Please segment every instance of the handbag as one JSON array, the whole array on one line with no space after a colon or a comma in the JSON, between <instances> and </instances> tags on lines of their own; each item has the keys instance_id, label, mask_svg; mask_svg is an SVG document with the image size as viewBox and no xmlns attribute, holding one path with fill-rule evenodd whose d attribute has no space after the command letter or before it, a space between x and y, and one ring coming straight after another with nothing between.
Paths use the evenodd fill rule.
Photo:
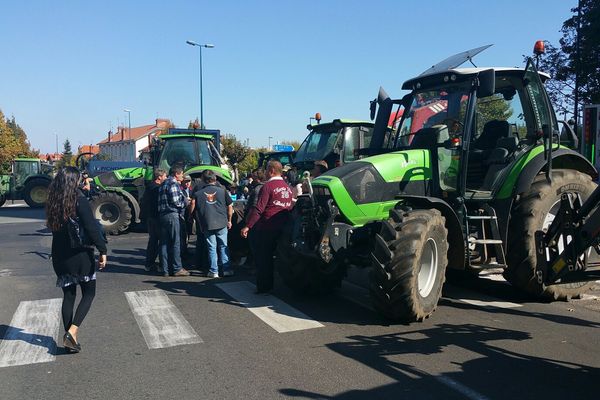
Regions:
<instances>
[{"instance_id":1,"label":"handbag","mask_svg":"<svg viewBox=\"0 0 600 400\"><path fill-rule=\"evenodd\" d=\"M67 230L69 238L70 244L70 248L75 249L86 248L90 246L85 244L85 232L79 218L76 216L74 217L69 217L67 221Z\"/></svg>"}]
</instances>

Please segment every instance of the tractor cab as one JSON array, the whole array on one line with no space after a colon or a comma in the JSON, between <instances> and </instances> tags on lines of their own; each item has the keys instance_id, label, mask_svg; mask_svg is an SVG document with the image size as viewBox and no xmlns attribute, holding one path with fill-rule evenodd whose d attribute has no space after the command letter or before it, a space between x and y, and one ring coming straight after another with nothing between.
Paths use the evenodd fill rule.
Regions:
<instances>
[{"instance_id":1,"label":"tractor cab","mask_svg":"<svg viewBox=\"0 0 600 400\"><path fill-rule=\"evenodd\" d=\"M47 190L52 178L52 169L43 165L39 159L33 158L15 158L11 164L11 171L10 175L0 175L0 206L7 200L24 200L30 207L37 208L43 207L47 198Z\"/></svg>"},{"instance_id":2,"label":"tractor cab","mask_svg":"<svg viewBox=\"0 0 600 400\"><path fill-rule=\"evenodd\" d=\"M371 141L373 128L373 123L361 121L355 121L336 119L331 122L307 125L309 133L297 151L294 160L294 164L300 171L311 170L315 161L323 160L327 162L329 168L333 168L358 159L358 150L369 147Z\"/></svg>"}]
</instances>

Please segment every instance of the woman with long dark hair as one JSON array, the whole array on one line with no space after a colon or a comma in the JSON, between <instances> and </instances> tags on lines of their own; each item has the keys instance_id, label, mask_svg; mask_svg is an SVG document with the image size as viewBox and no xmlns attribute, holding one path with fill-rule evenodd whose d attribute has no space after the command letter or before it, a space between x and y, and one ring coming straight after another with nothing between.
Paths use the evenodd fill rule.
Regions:
<instances>
[{"instance_id":1,"label":"woman with long dark hair","mask_svg":"<svg viewBox=\"0 0 600 400\"><path fill-rule=\"evenodd\" d=\"M52 232L53 236L51 253L54 270L57 276L56 286L62 288L64 295L62 307L62 315L65 332L63 342L66 349L72 352L79 352L81 347L77 339L78 330L89 310L95 295L96 283L96 278L94 258L94 250L92 246L73 246L68 226L69 219L78 220L83 229L83 236L99 251L98 262L98 267L101 271L106 265L106 255L107 251L106 242L98 224L93 215L88 201L79 188L81 177L79 171L73 167L65 167L60 169L50 185L46 205L47 226ZM81 286L82 298L73 317L77 285Z\"/></svg>"}]
</instances>

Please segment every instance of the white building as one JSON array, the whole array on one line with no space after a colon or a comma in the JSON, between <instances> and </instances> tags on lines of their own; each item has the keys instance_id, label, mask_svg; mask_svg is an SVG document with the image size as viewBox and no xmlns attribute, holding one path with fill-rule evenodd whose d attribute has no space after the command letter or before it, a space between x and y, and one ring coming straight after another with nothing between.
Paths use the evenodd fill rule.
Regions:
<instances>
[{"instance_id":1,"label":"white building","mask_svg":"<svg viewBox=\"0 0 600 400\"><path fill-rule=\"evenodd\" d=\"M169 127L172 127L171 121L167 119L156 119L155 124L136 127L131 128L119 127L115 133L109 132L107 138L98 143L100 149L100 153L108 155L112 161L137 161L141 150L148 147L153 137L166 132Z\"/></svg>"}]
</instances>

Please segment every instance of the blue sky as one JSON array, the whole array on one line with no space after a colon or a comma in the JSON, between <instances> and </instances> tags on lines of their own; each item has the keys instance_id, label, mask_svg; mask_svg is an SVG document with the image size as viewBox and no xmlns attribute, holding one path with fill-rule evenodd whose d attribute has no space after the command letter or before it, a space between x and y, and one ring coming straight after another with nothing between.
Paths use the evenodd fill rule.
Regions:
<instances>
[{"instance_id":1,"label":"blue sky","mask_svg":"<svg viewBox=\"0 0 600 400\"><path fill-rule=\"evenodd\" d=\"M54 151L56 134L61 143L68 137L73 145L96 143L119 124L127 124L126 108L131 109L131 126L151 124L157 117L170 119L179 127L187 127L188 121L199 116L199 70L198 49L185 44L186 40L215 44L215 49L203 49L204 116L206 127L235 135L241 140L249 139L252 146L266 146L270 135L275 141L304 139L310 116L319 111L325 121L336 118L369 119L369 103L382 85L393 98L402 96L401 84L449 55L486 44L495 44L475 59L477 66L522 66L523 55L530 55L536 39L545 39L557 44L563 20L568 18L577 0L429 1L329 1L66 1L49 1L6 1L0 7L0 40L2 51L0 66L0 109L8 116L14 116L27 133L33 146L45 152Z\"/></svg>"}]
</instances>

